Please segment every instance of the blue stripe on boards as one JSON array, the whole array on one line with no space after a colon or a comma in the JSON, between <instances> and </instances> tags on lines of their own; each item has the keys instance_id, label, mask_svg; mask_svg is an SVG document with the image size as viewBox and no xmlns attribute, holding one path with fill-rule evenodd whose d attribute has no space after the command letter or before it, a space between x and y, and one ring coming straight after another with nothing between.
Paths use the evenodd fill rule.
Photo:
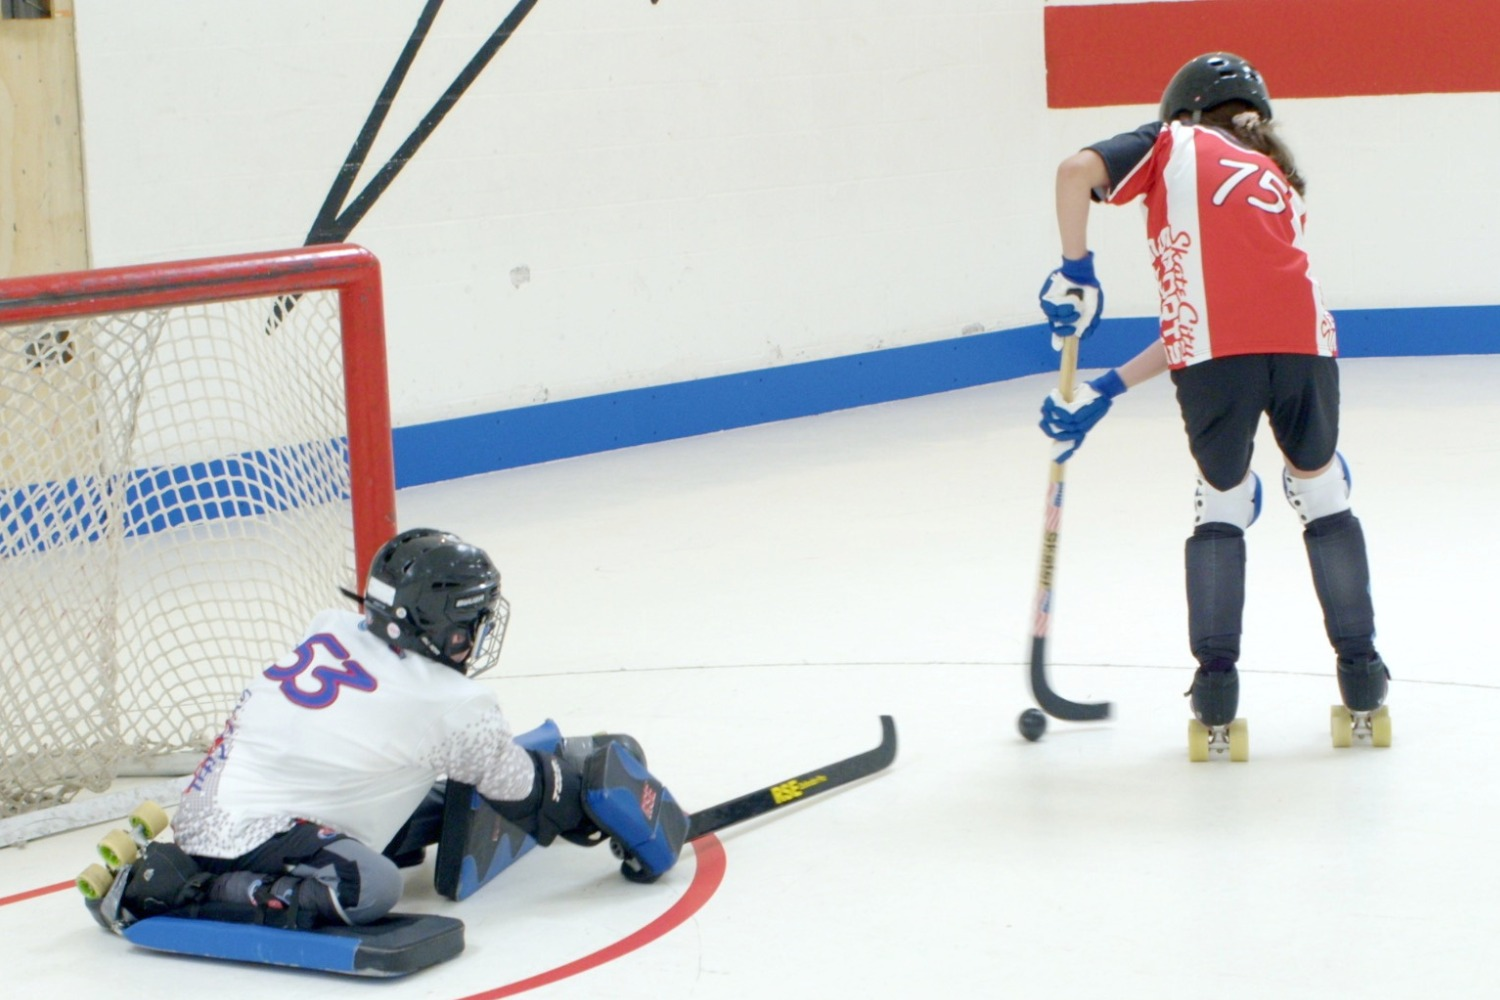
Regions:
<instances>
[{"instance_id":1,"label":"blue stripe on boards","mask_svg":"<svg viewBox=\"0 0 1500 1000\"><path fill-rule=\"evenodd\" d=\"M1032 326L562 401L394 429L397 487L407 487L581 455L930 394L1055 371L1057 362L1044 325ZM38 551L71 541L98 539L109 509L109 490L124 488L123 515L127 535L146 534L192 522L253 515L342 498L316 474L291 481L282 470L295 466L329 469L347 464L347 443L341 439L249 451L226 458L135 471L112 482L83 478L0 488L0 558ZM1500 353L1500 305L1338 311L1340 352L1346 358ZM1097 369L1122 364L1156 336L1154 317L1108 319L1082 346L1080 368Z\"/></svg>"},{"instance_id":2,"label":"blue stripe on boards","mask_svg":"<svg viewBox=\"0 0 1500 1000\"><path fill-rule=\"evenodd\" d=\"M393 434L398 488L603 451L906 398L1054 371L1058 361L1044 326L1037 325L928 343L525 407L395 429ZM1348 358L1500 353L1500 305L1337 311L1341 355ZM1131 358L1157 334L1155 317L1106 319L1081 348L1081 369L1114 367Z\"/></svg>"}]
</instances>

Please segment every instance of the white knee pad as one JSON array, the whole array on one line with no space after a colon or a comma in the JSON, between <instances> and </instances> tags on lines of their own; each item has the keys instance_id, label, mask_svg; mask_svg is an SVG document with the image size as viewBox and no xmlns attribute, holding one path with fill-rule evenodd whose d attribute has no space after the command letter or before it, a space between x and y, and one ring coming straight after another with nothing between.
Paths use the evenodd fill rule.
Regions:
<instances>
[{"instance_id":1,"label":"white knee pad","mask_svg":"<svg viewBox=\"0 0 1500 1000\"><path fill-rule=\"evenodd\" d=\"M1350 509L1351 479L1347 463L1341 454L1336 453L1334 462L1323 473L1311 478L1295 478L1285 469L1283 473L1283 486L1287 499L1304 524Z\"/></svg>"},{"instance_id":2,"label":"white knee pad","mask_svg":"<svg viewBox=\"0 0 1500 1000\"><path fill-rule=\"evenodd\" d=\"M1198 477L1195 498L1196 517L1195 524L1224 523L1243 529L1248 528L1259 517L1262 501L1262 490L1260 478L1251 470L1241 483L1227 491L1219 491L1202 478Z\"/></svg>"}]
</instances>

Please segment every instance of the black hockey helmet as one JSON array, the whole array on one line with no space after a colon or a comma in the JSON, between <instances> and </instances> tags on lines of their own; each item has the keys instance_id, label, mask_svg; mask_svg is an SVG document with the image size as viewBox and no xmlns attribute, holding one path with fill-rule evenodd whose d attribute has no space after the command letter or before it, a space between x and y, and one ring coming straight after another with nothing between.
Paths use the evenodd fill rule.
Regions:
<instances>
[{"instance_id":1,"label":"black hockey helmet","mask_svg":"<svg viewBox=\"0 0 1500 1000\"><path fill-rule=\"evenodd\" d=\"M500 573L485 552L449 533L422 527L400 533L382 546L372 560L363 600L369 631L398 648L410 650L471 675L482 673L497 661L509 615L509 603L500 595Z\"/></svg>"},{"instance_id":2,"label":"black hockey helmet","mask_svg":"<svg viewBox=\"0 0 1500 1000\"><path fill-rule=\"evenodd\" d=\"M1160 121L1171 122L1182 112L1193 112L1193 121L1197 122L1203 112L1231 100L1240 100L1249 104L1268 122L1272 117L1272 110L1265 83L1259 72L1242 57L1227 52L1214 52L1198 56L1179 69L1166 87L1159 111Z\"/></svg>"}]
</instances>

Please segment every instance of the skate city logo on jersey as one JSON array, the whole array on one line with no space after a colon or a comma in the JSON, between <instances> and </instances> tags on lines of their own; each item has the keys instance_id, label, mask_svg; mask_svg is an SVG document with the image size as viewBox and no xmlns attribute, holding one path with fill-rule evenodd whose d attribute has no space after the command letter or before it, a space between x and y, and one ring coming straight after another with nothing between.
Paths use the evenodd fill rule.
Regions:
<instances>
[{"instance_id":1,"label":"skate city logo on jersey","mask_svg":"<svg viewBox=\"0 0 1500 1000\"><path fill-rule=\"evenodd\" d=\"M808 789L824 783L828 780L826 775L818 775L808 779L794 779L769 788L773 801L777 806L800 798Z\"/></svg>"},{"instance_id":2,"label":"skate city logo on jersey","mask_svg":"<svg viewBox=\"0 0 1500 1000\"><path fill-rule=\"evenodd\" d=\"M1194 350L1196 331L1200 318L1197 310L1188 299L1189 285L1185 261L1192 249L1192 236L1187 233L1173 234L1170 227L1163 227L1155 240L1151 241L1150 250L1158 277L1161 308L1161 334L1169 365L1179 367Z\"/></svg>"},{"instance_id":3,"label":"skate city logo on jersey","mask_svg":"<svg viewBox=\"0 0 1500 1000\"><path fill-rule=\"evenodd\" d=\"M1319 353L1325 356L1337 356L1337 339L1336 324L1332 315L1322 307L1320 301L1319 329L1318 333Z\"/></svg>"}]
</instances>

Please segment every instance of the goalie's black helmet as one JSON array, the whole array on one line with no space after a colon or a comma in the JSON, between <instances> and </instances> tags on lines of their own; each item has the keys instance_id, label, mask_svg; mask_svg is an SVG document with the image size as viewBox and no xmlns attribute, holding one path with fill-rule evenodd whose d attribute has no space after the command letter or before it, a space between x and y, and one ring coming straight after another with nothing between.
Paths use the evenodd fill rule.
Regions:
<instances>
[{"instance_id":1,"label":"goalie's black helmet","mask_svg":"<svg viewBox=\"0 0 1500 1000\"><path fill-rule=\"evenodd\" d=\"M500 592L500 574L486 553L452 534L427 527L404 531L383 545L372 560L363 600L369 631L396 647L413 651L467 674L479 674L497 661L510 609Z\"/></svg>"},{"instance_id":2,"label":"goalie's black helmet","mask_svg":"<svg viewBox=\"0 0 1500 1000\"><path fill-rule=\"evenodd\" d=\"M1215 52L1198 56L1179 69L1166 87L1159 111L1160 121L1171 122L1182 112L1192 112L1195 123L1203 112L1232 100L1240 100L1249 104L1268 122L1272 117L1271 105L1265 83L1259 72L1242 57L1227 52Z\"/></svg>"}]
</instances>

